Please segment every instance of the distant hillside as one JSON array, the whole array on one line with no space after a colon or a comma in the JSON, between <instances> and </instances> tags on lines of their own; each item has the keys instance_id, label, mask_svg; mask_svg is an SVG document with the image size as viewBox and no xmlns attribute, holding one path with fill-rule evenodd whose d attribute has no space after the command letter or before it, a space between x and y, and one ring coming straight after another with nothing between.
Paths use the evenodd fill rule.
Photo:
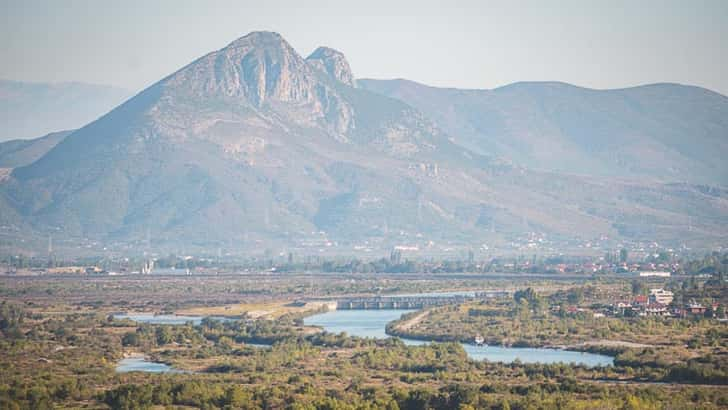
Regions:
<instances>
[{"instance_id":1,"label":"distant hillside","mask_svg":"<svg viewBox=\"0 0 728 410\"><path fill-rule=\"evenodd\" d=\"M74 130L51 133L39 138L25 140L25 139L10 140L4 142L0 142L0 168L14 168L29 165L45 154Z\"/></svg>"},{"instance_id":2,"label":"distant hillside","mask_svg":"<svg viewBox=\"0 0 728 410\"><path fill-rule=\"evenodd\" d=\"M4 80L0 80L0 141L18 138L32 138L59 130L78 128L96 119L124 101L132 95L129 91L108 86L79 83L32 83Z\"/></svg>"},{"instance_id":3,"label":"distant hillside","mask_svg":"<svg viewBox=\"0 0 728 410\"><path fill-rule=\"evenodd\" d=\"M546 82L523 82L491 90L473 90L436 88L405 80L357 80L360 87L401 100L421 111L461 144L476 151L506 157L523 166L578 174L652 179L728 185L728 97L702 88L672 84L657 84L616 90L593 90L562 83Z\"/></svg>"}]
</instances>

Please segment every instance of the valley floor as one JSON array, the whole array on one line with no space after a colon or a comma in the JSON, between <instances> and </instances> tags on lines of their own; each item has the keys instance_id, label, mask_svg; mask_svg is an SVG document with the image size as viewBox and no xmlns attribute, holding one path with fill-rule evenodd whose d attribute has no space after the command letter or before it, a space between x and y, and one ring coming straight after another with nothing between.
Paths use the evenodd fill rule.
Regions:
<instances>
[{"instance_id":1,"label":"valley floor","mask_svg":"<svg viewBox=\"0 0 728 410\"><path fill-rule=\"evenodd\" d=\"M497 363L471 360L460 344L446 342L411 347L396 339L369 339L326 333L302 323L305 316L322 311L323 306L295 303L303 299L371 294L375 292L406 293L460 289L482 290L503 287L507 282L492 279L435 277L409 278L338 275L319 277L292 274L240 278L191 277L173 278L137 277L99 278L0 278L2 329L0 364L5 370L0 385L0 408L143 408L165 406L208 408L355 408L368 409L533 408L714 409L728 407L725 325L712 321L671 322L652 318L609 318L603 321L560 315L537 309L525 309L511 297L431 308L409 314L389 326L389 332L453 340L470 339L476 331L493 343L564 346L616 355L615 366L591 367L557 364ZM568 289L601 286L605 290L595 295L627 291L628 284L618 282L593 284L525 279L512 285L518 288L539 287L538 297L552 302L568 295ZM167 314L229 316L224 320L207 319L193 323L160 324L138 323L113 315L131 311ZM168 365L179 373L115 372L119 360L136 355Z\"/></svg>"}]
</instances>

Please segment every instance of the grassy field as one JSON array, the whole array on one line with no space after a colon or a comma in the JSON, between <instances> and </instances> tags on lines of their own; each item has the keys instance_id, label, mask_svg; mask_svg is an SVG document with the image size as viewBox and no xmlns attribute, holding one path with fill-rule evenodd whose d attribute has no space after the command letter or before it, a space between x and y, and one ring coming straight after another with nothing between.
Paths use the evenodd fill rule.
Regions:
<instances>
[{"instance_id":1,"label":"grassy field","mask_svg":"<svg viewBox=\"0 0 728 410\"><path fill-rule=\"evenodd\" d=\"M179 310L175 312L180 315L201 316L232 317L246 317L254 319L267 319L271 320L276 319L283 315L292 314L298 315L321 310L325 308L327 304L323 302L308 302L304 304L300 304L288 301L276 301L278 302L258 303L245 303L220 306L214 306L196 307Z\"/></svg>"}]
</instances>

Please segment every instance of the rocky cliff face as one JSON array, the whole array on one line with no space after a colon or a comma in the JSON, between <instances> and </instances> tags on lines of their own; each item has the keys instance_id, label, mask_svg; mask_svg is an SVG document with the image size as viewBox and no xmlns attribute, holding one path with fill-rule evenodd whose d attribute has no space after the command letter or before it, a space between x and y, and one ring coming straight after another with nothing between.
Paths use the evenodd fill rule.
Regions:
<instances>
[{"instance_id":1,"label":"rocky cliff face","mask_svg":"<svg viewBox=\"0 0 728 410\"><path fill-rule=\"evenodd\" d=\"M267 114L274 113L285 121L292 121L306 127L319 126L340 137L346 134L352 126L352 108L327 81L323 81L317 70L308 63L277 33L265 32L254 32L231 43L226 47L201 58L170 76L161 82L162 94L160 101L160 121L168 121L167 112L180 109L180 100L193 101L197 104L216 104L229 107L230 116L236 119L257 116L269 123L278 121ZM191 124L179 124L186 127ZM198 106L191 106L192 111Z\"/></svg>"},{"instance_id":2,"label":"rocky cliff face","mask_svg":"<svg viewBox=\"0 0 728 410\"><path fill-rule=\"evenodd\" d=\"M158 95L146 114L153 122L153 129L144 131L145 135L163 135L178 141L185 141L192 138L213 140L232 152L248 152L262 145L270 146L283 134L292 135L303 129L318 135L322 133L338 143L365 145L387 154L406 156L434 148L428 136L440 134L431 123L406 104L354 88L355 82L347 61L340 52L321 46L305 61L278 33L254 32L233 42L226 47L202 57L161 81L145 93ZM441 146L449 144L445 137L439 136Z\"/></svg>"},{"instance_id":3,"label":"rocky cliff face","mask_svg":"<svg viewBox=\"0 0 728 410\"><path fill-rule=\"evenodd\" d=\"M356 87L356 80L344 55L339 51L326 47L319 47L305 60L321 71L326 73L333 78L342 83L352 87Z\"/></svg>"},{"instance_id":4,"label":"rocky cliff face","mask_svg":"<svg viewBox=\"0 0 728 410\"><path fill-rule=\"evenodd\" d=\"M270 101L304 104L312 102L316 97L316 79L312 70L306 63L278 33L254 32L233 42L223 49L208 54L163 80L163 86L175 93L198 98L211 98L232 97L246 102L255 107L260 108Z\"/></svg>"}]
</instances>

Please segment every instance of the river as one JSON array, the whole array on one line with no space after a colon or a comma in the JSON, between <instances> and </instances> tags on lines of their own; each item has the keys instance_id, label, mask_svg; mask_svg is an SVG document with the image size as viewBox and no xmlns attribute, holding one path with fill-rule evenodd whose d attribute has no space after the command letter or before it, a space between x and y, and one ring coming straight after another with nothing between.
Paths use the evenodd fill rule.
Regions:
<instances>
[{"instance_id":1,"label":"river","mask_svg":"<svg viewBox=\"0 0 728 410\"><path fill-rule=\"evenodd\" d=\"M463 343L462 345L471 359L508 363L518 360L524 363L567 363L582 364L588 366L605 366L613 364L613 358L609 356L591 353L570 351L550 348L522 348L495 346L479 346ZM303 320L306 325L320 326L328 332L337 333L345 332L349 335L361 337L380 338L390 337L385 333L386 324L399 318L404 314L412 312L415 310L338 310L308 317ZM140 314L120 314L113 317L120 319L129 319L140 323L163 324L183 324L189 322L198 325L203 318L190 316ZM143 357L134 357L121 360L116 368L118 372L138 371L155 372L171 372L176 371L165 364L146 361ZM428 342L403 338L404 344L413 345L421 345ZM223 320L229 320L224 318L216 318ZM265 345L255 345L261 347Z\"/></svg>"},{"instance_id":2,"label":"river","mask_svg":"<svg viewBox=\"0 0 728 410\"><path fill-rule=\"evenodd\" d=\"M471 359L508 363L518 360L524 363L569 363L582 364L588 366L605 366L613 364L613 358L609 356L583 352L579 352L548 348L522 348L495 346L478 346L462 343L464 348ZM337 333L344 332L353 336L365 337L386 338L385 328L387 323L400 318L402 314L412 312L412 310L340 310L315 315L304 319L306 325L322 326L326 331ZM427 342L402 338L405 343L411 345L420 345Z\"/></svg>"}]
</instances>

